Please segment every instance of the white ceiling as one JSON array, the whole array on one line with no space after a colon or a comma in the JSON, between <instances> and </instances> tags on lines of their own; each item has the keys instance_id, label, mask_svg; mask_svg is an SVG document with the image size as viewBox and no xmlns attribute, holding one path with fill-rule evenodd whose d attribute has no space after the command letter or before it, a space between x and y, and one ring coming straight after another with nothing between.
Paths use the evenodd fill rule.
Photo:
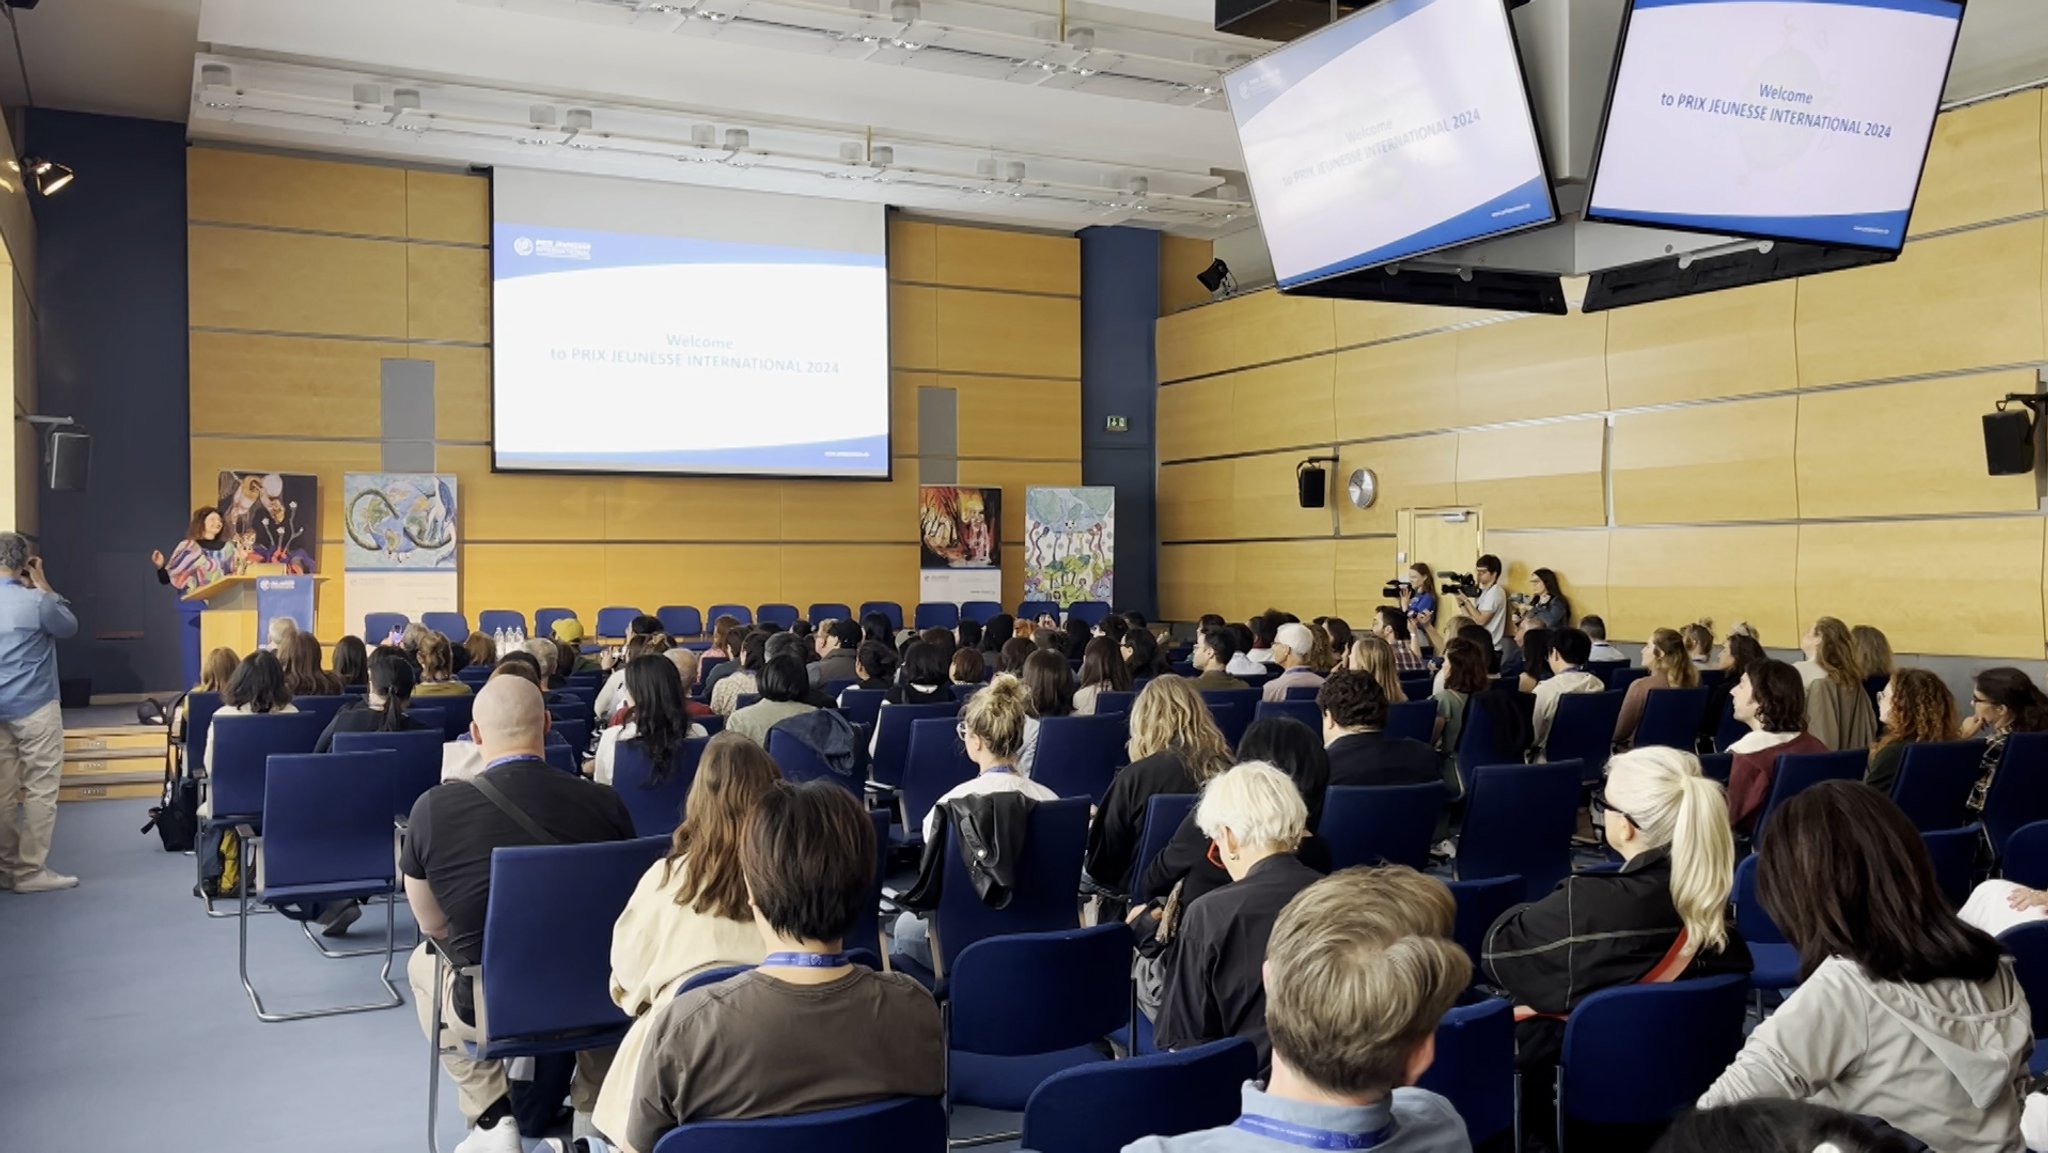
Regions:
<instances>
[{"instance_id":1,"label":"white ceiling","mask_svg":"<svg viewBox=\"0 0 2048 1153\"><path fill-rule=\"evenodd\" d=\"M336 69L390 82L457 84L557 100L667 108L702 116L791 122L838 131L887 133L986 149L992 157L1025 156L1198 175L1240 164L1228 116L1217 107L1185 107L729 43L710 37L659 34L561 15L562 0L48 0L17 17L39 105L184 122L193 108L195 53L204 52ZM1958 100L2048 76L2048 0L1970 0L1948 96ZM1093 9L1110 20L1203 34L1214 0L1108 0ZM0 103L22 104L21 80L11 61L0 55ZM356 143L271 132L274 143L356 151ZM1053 18L1062 0L987 0ZM199 122L194 135L263 140L258 130L221 131ZM411 154L434 160L432 151L415 146ZM676 179L689 179L688 166L677 166ZM1001 216L1000 204L978 214Z\"/></svg>"}]
</instances>

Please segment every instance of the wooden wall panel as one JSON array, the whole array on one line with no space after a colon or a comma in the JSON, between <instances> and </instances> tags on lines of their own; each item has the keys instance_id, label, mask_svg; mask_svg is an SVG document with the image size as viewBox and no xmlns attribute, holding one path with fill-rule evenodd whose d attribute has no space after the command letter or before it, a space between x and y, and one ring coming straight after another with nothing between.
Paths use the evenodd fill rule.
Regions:
<instances>
[{"instance_id":1,"label":"wooden wall panel","mask_svg":"<svg viewBox=\"0 0 2048 1153\"><path fill-rule=\"evenodd\" d=\"M490 185L488 178L478 175L417 170L405 170L406 207L406 237L417 240L456 244L489 245L491 224Z\"/></svg>"},{"instance_id":2,"label":"wooden wall panel","mask_svg":"<svg viewBox=\"0 0 2048 1153\"><path fill-rule=\"evenodd\" d=\"M895 542L899 547L914 545L917 537L917 464L912 458L897 458L890 482L780 481L780 536L789 541L868 541ZM834 600L838 597L819 597L815 600Z\"/></svg>"},{"instance_id":3,"label":"wooden wall panel","mask_svg":"<svg viewBox=\"0 0 2048 1153\"><path fill-rule=\"evenodd\" d=\"M1227 374L1191 380L1159 389L1156 396L1157 457L1162 462L1229 453L1240 449L1234 422L1236 377Z\"/></svg>"},{"instance_id":4,"label":"wooden wall panel","mask_svg":"<svg viewBox=\"0 0 2048 1153\"><path fill-rule=\"evenodd\" d=\"M218 502L218 474L221 470L280 472L317 475L320 501L319 530L322 541L337 543L343 539L342 474L351 471L373 471L381 467L381 452L375 443L343 441L306 441L195 436L190 443L190 483L191 507ZM330 560L325 571L338 571L338 561ZM323 556L335 550L322 549Z\"/></svg>"},{"instance_id":5,"label":"wooden wall panel","mask_svg":"<svg viewBox=\"0 0 2048 1153\"><path fill-rule=\"evenodd\" d=\"M1160 240L1160 315L1165 316L1209 302L1212 294L1196 279L1197 275L1209 267L1214 259L1214 244L1207 240L1162 234Z\"/></svg>"},{"instance_id":6,"label":"wooden wall panel","mask_svg":"<svg viewBox=\"0 0 2048 1153\"><path fill-rule=\"evenodd\" d=\"M1240 297L1235 301L1238 325L1234 350L1238 365L1252 365L1328 352L1334 347L1334 301L1310 297L1285 297L1276 292L1262 292Z\"/></svg>"},{"instance_id":7,"label":"wooden wall panel","mask_svg":"<svg viewBox=\"0 0 2048 1153\"><path fill-rule=\"evenodd\" d=\"M1375 608L1385 602L1379 595L1384 583L1397 573L1396 555L1397 542L1391 538L1339 540L1336 545L1334 578L1335 614L1345 619L1358 632L1370 626Z\"/></svg>"},{"instance_id":8,"label":"wooden wall panel","mask_svg":"<svg viewBox=\"0 0 2048 1153\"><path fill-rule=\"evenodd\" d=\"M491 438L490 378L491 354L490 349L413 343L405 346L404 356L435 362L435 437L441 441L485 442Z\"/></svg>"},{"instance_id":9,"label":"wooden wall panel","mask_svg":"<svg viewBox=\"0 0 2048 1153\"><path fill-rule=\"evenodd\" d=\"M2036 219L1907 243L1897 263L1801 279L1798 283L1798 346L1802 386L1884 379L1977 367L2044 360L2043 221Z\"/></svg>"},{"instance_id":10,"label":"wooden wall panel","mask_svg":"<svg viewBox=\"0 0 2048 1153\"><path fill-rule=\"evenodd\" d=\"M1468 329L1457 333L1459 424L1471 425L1600 411L1608 405L1605 364L1607 313L1561 317L1537 317Z\"/></svg>"},{"instance_id":11,"label":"wooden wall panel","mask_svg":"<svg viewBox=\"0 0 2048 1153\"><path fill-rule=\"evenodd\" d=\"M933 281L938 284L982 288L1010 292L1059 294L1078 297L1080 290L1080 246L1078 237L937 224L933 228L934 254Z\"/></svg>"},{"instance_id":12,"label":"wooden wall panel","mask_svg":"<svg viewBox=\"0 0 2048 1153\"><path fill-rule=\"evenodd\" d=\"M573 487L591 486L603 516L596 523L569 523L546 529L533 525L528 534L532 539L582 539L594 541L775 541L781 538L780 481L756 479L631 477L559 477L554 482ZM493 477L494 482L525 478Z\"/></svg>"},{"instance_id":13,"label":"wooden wall panel","mask_svg":"<svg viewBox=\"0 0 2048 1153\"><path fill-rule=\"evenodd\" d=\"M1568 527L1605 524L1605 494L1602 473L1605 431L1602 418L1586 419L1458 434L1457 503L1484 506L1488 528Z\"/></svg>"},{"instance_id":14,"label":"wooden wall panel","mask_svg":"<svg viewBox=\"0 0 2048 1153\"><path fill-rule=\"evenodd\" d=\"M1800 628L1819 615L1831 615L1853 623L1880 623L1896 651L1945 653L2033 660L2043 657L2043 520L2037 517L1808 525L1799 528L1797 586ZM1960 572L1967 572L1971 587L1967 597L1941 597L1937 591L1954 582Z\"/></svg>"},{"instance_id":15,"label":"wooden wall panel","mask_svg":"<svg viewBox=\"0 0 2048 1153\"><path fill-rule=\"evenodd\" d=\"M592 545L522 541L515 543L485 543L472 540L462 545L460 578L462 589L461 603L472 618L485 608L514 608L530 615L535 608L559 606L573 609L587 626L593 626L598 608L607 606L603 579L604 553ZM578 574L579 579L563 580L567 573Z\"/></svg>"},{"instance_id":16,"label":"wooden wall panel","mask_svg":"<svg viewBox=\"0 0 2048 1153\"><path fill-rule=\"evenodd\" d=\"M1938 117L1909 229L1914 235L2043 210L2043 93L2034 91L1949 112Z\"/></svg>"},{"instance_id":17,"label":"wooden wall panel","mask_svg":"<svg viewBox=\"0 0 2048 1153\"><path fill-rule=\"evenodd\" d=\"M413 244L406 247L406 286L407 336L414 340L449 341L484 344L490 341L490 258L486 250Z\"/></svg>"},{"instance_id":18,"label":"wooden wall panel","mask_svg":"<svg viewBox=\"0 0 2048 1153\"><path fill-rule=\"evenodd\" d=\"M1397 515L1399 509L1457 504L1458 438L1453 433L1343 446L1338 464L1332 467L1334 482L1332 499L1339 510L1341 531L1347 534L1395 532ZM1378 481L1378 498L1372 508L1360 510L1351 506L1345 488L1353 469L1370 468Z\"/></svg>"},{"instance_id":19,"label":"wooden wall panel","mask_svg":"<svg viewBox=\"0 0 2048 1153\"><path fill-rule=\"evenodd\" d=\"M1158 472L1157 524L1161 542L1229 539L1235 536L1234 492L1236 462L1228 460L1162 465Z\"/></svg>"},{"instance_id":20,"label":"wooden wall panel","mask_svg":"<svg viewBox=\"0 0 2048 1153\"><path fill-rule=\"evenodd\" d=\"M932 383L956 389L957 449L958 456L1024 459L1078 460L1080 456L1081 387L1078 380L1042 380L958 375L933 378Z\"/></svg>"},{"instance_id":21,"label":"wooden wall panel","mask_svg":"<svg viewBox=\"0 0 2048 1153\"><path fill-rule=\"evenodd\" d=\"M1501 557L1507 568L1503 578L1510 593L1534 593L1530 573L1535 568L1546 567L1552 570L1570 603L1573 623L1586 614L1605 616L1609 612L1608 579L1610 534L1604 530L1521 532L1488 530L1483 541L1487 550Z\"/></svg>"},{"instance_id":22,"label":"wooden wall panel","mask_svg":"<svg viewBox=\"0 0 2048 1153\"><path fill-rule=\"evenodd\" d=\"M406 245L395 242L193 225L188 231L189 313L191 326L302 334L403 338L406 333Z\"/></svg>"},{"instance_id":23,"label":"wooden wall panel","mask_svg":"<svg viewBox=\"0 0 2048 1153\"><path fill-rule=\"evenodd\" d=\"M393 167L199 147L187 150L187 213L190 220L386 237L407 236L406 171Z\"/></svg>"},{"instance_id":24,"label":"wooden wall panel","mask_svg":"<svg viewBox=\"0 0 2048 1153\"><path fill-rule=\"evenodd\" d=\"M1159 607L1162 618L1172 620L1194 620L1206 612L1216 611L1234 619L1244 619L1254 612L1262 611L1265 606L1247 607L1250 595L1240 590L1237 578L1237 544L1162 545L1159 551Z\"/></svg>"},{"instance_id":25,"label":"wooden wall panel","mask_svg":"<svg viewBox=\"0 0 2048 1153\"><path fill-rule=\"evenodd\" d=\"M1248 542L1237 545L1237 579L1238 597L1261 606L1280 605L1304 618L1333 613L1336 603L1336 583L1337 541L1331 540L1277 542ZM1213 607L1203 611L1223 611Z\"/></svg>"},{"instance_id":26,"label":"wooden wall panel","mask_svg":"<svg viewBox=\"0 0 2048 1153\"><path fill-rule=\"evenodd\" d=\"M1233 432L1237 450L1328 444L1333 421L1333 356L1317 356L1244 371L1233 375Z\"/></svg>"},{"instance_id":27,"label":"wooden wall panel","mask_svg":"<svg viewBox=\"0 0 2048 1153\"><path fill-rule=\"evenodd\" d=\"M750 605L782 600L782 546L775 544L611 544L589 547L603 556L603 604L651 608L664 604L705 606L712 603L744 603Z\"/></svg>"},{"instance_id":28,"label":"wooden wall panel","mask_svg":"<svg viewBox=\"0 0 2048 1153\"><path fill-rule=\"evenodd\" d=\"M380 428L379 394L382 359L407 355L402 346L375 342L279 337L194 331L189 338L191 432L195 435L272 436L378 437Z\"/></svg>"},{"instance_id":29,"label":"wooden wall panel","mask_svg":"<svg viewBox=\"0 0 2048 1153\"><path fill-rule=\"evenodd\" d=\"M1797 400L1799 515L1808 518L1966 512L2037 511L2035 479L2031 476L1990 477L1977 467L1983 447L1981 415L2009 391L2035 391L2034 371L2025 370L1802 395Z\"/></svg>"},{"instance_id":30,"label":"wooden wall panel","mask_svg":"<svg viewBox=\"0 0 2048 1153\"><path fill-rule=\"evenodd\" d=\"M1292 452L1239 458L1225 463L1232 467L1233 536L1240 539L1332 536L1332 512L1329 507L1306 509L1300 507L1296 468L1301 454ZM1333 476L1328 500L1337 500L1341 486Z\"/></svg>"},{"instance_id":31,"label":"wooden wall panel","mask_svg":"<svg viewBox=\"0 0 2048 1153\"><path fill-rule=\"evenodd\" d=\"M1797 387L1799 377L1793 324L1798 282L1786 281L1613 310L1608 315L1607 361L1610 402L1618 408L1786 390Z\"/></svg>"},{"instance_id":32,"label":"wooden wall panel","mask_svg":"<svg viewBox=\"0 0 2048 1153\"><path fill-rule=\"evenodd\" d=\"M918 453L919 435L918 416L919 388L924 385L941 385L941 379L929 376L892 371L891 394L891 451L893 456L914 456Z\"/></svg>"},{"instance_id":33,"label":"wooden wall panel","mask_svg":"<svg viewBox=\"0 0 2048 1153\"><path fill-rule=\"evenodd\" d=\"M936 359L933 366L944 371L1077 379L1080 373L1079 302L1077 298L1037 297L974 291L934 289Z\"/></svg>"},{"instance_id":34,"label":"wooden wall panel","mask_svg":"<svg viewBox=\"0 0 2048 1153\"><path fill-rule=\"evenodd\" d=\"M1341 439L1380 437L1455 427L1458 421L1458 333L1443 333L1342 351L1335 355L1334 391L1335 433Z\"/></svg>"},{"instance_id":35,"label":"wooden wall panel","mask_svg":"<svg viewBox=\"0 0 2048 1153\"><path fill-rule=\"evenodd\" d=\"M936 289L911 285L892 284L889 291L890 349L892 366L896 369L938 369L936 298Z\"/></svg>"},{"instance_id":36,"label":"wooden wall panel","mask_svg":"<svg viewBox=\"0 0 2048 1153\"><path fill-rule=\"evenodd\" d=\"M904 606L907 614L918 601L918 554L915 544L873 545L826 545L812 546L785 544L781 549L781 594L777 599L796 605L803 612L812 603L844 602L857 612L860 603L869 600L890 600Z\"/></svg>"},{"instance_id":37,"label":"wooden wall panel","mask_svg":"<svg viewBox=\"0 0 2048 1153\"><path fill-rule=\"evenodd\" d=\"M1766 647L1795 647L1803 630L1794 596L1801 528L1787 525L1618 530L1610 533L1608 573L1609 638L1642 641L1656 627L1676 627L1705 616L1714 620L1721 635L1737 620L1748 620L1759 632Z\"/></svg>"},{"instance_id":38,"label":"wooden wall panel","mask_svg":"<svg viewBox=\"0 0 2048 1153\"><path fill-rule=\"evenodd\" d=\"M1799 515L1794 453L1799 424L1799 400L1789 396L1618 415L1614 422L1610 462L1616 524L1672 524L1793 518Z\"/></svg>"},{"instance_id":39,"label":"wooden wall panel","mask_svg":"<svg viewBox=\"0 0 2048 1153\"><path fill-rule=\"evenodd\" d=\"M1334 339L1337 348L1388 341L1444 329L1468 327L1507 315L1468 309L1446 308L1336 300L1334 304Z\"/></svg>"},{"instance_id":40,"label":"wooden wall panel","mask_svg":"<svg viewBox=\"0 0 2048 1153\"><path fill-rule=\"evenodd\" d=\"M1240 328L1241 302L1252 297L1240 297L1161 318L1155 329L1157 373L1160 382L1171 382L1230 370L1243 364L1236 351L1236 336Z\"/></svg>"},{"instance_id":41,"label":"wooden wall panel","mask_svg":"<svg viewBox=\"0 0 2048 1153\"><path fill-rule=\"evenodd\" d=\"M907 220L891 216L888 227L888 270L890 280L926 284L936 283L936 226L929 222Z\"/></svg>"},{"instance_id":42,"label":"wooden wall panel","mask_svg":"<svg viewBox=\"0 0 2048 1153\"><path fill-rule=\"evenodd\" d=\"M523 542L557 540L602 540L606 528L606 478L491 472L489 447L440 445L437 449L437 471L457 474L462 512L461 529L468 542ZM361 445L373 467L379 456L376 444ZM465 545L463 565L468 565L469 545Z\"/></svg>"}]
</instances>

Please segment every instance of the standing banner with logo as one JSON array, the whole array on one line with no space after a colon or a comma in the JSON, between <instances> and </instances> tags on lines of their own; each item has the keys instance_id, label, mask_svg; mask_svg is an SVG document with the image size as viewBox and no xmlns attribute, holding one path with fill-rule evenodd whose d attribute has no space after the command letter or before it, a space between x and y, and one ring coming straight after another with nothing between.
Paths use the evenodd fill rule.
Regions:
<instances>
[{"instance_id":1,"label":"standing banner with logo","mask_svg":"<svg viewBox=\"0 0 2048 1153\"><path fill-rule=\"evenodd\" d=\"M925 485L919 488L920 543L920 602L958 604L974 600L1001 601L1002 577L1000 564L1001 488Z\"/></svg>"},{"instance_id":2,"label":"standing banner with logo","mask_svg":"<svg viewBox=\"0 0 2048 1153\"><path fill-rule=\"evenodd\" d=\"M459 612L457 479L451 474L347 473L343 479L345 603L349 629L362 636L365 616L375 612L398 612L417 622L425 612ZM382 638L364 638L373 644Z\"/></svg>"},{"instance_id":3,"label":"standing banner with logo","mask_svg":"<svg viewBox=\"0 0 2048 1153\"><path fill-rule=\"evenodd\" d=\"M258 576L257 581L257 645L268 644L273 620L287 617L300 630L309 631L315 628L315 578L307 576L282 575L278 576Z\"/></svg>"},{"instance_id":4,"label":"standing banner with logo","mask_svg":"<svg viewBox=\"0 0 2048 1153\"><path fill-rule=\"evenodd\" d=\"M1024 600L1052 600L1063 608L1077 601L1113 602L1115 488L1108 486L1030 487L1026 494Z\"/></svg>"}]
</instances>

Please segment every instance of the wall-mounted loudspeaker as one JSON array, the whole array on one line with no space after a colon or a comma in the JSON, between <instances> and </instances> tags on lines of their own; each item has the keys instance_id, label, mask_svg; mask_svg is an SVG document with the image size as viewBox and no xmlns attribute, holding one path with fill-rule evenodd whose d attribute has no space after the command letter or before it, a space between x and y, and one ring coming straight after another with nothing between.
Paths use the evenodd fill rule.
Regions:
<instances>
[{"instance_id":1,"label":"wall-mounted loudspeaker","mask_svg":"<svg viewBox=\"0 0 2048 1153\"><path fill-rule=\"evenodd\" d=\"M2036 458L2033 423L2027 412L2014 409L1987 414L1982 417L1988 473L1994 476L2029 474L2034 470Z\"/></svg>"},{"instance_id":2,"label":"wall-mounted loudspeaker","mask_svg":"<svg viewBox=\"0 0 2048 1153\"><path fill-rule=\"evenodd\" d=\"M1297 475L1299 504L1303 509L1325 508L1328 487L1326 470L1318 465L1309 464L1298 468Z\"/></svg>"},{"instance_id":3,"label":"wall-mounted loudspeaker","mask_svg":"<svg viewBox=\"0 0 2048 1153\"><path fill-rule=\"evenodd\" d=\"M50 435L47 446L47 486L54 491L84 491L88 487L91 437L87 433L58 430Z\"/></svg>"}]
</instances>

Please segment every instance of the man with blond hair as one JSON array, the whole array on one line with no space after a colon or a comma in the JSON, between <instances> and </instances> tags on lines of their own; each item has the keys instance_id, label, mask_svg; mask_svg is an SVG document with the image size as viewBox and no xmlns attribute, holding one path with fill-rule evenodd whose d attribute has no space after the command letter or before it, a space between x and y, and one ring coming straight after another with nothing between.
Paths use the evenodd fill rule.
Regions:
<instances>
[{"instance_id":1,"label":"man with blond hair","mask_svg":"<svg viewBox=\"0 0 2048 1153\"><path fill-rule=\"evenodd\" d=\"M1412 1086L1434 1060L1434 1030L1471 979L1471 960L1450 938L1456 907L1443 884L1404 867L1345 870L1312 884L1289 902L1274 926L1265 961L1266 1021L1272 1044L1272 1074L1266 1085L1247 1081L1242 1090L1242 1114L1234 1125L1172 1137L1146 1137L1126 1147L1125 1153L1289 1153L1303 1148L1374 1149L1387 1153L1470 1153L1464 1124L1446 1098Z\"/></svg>"}]
</instances>

